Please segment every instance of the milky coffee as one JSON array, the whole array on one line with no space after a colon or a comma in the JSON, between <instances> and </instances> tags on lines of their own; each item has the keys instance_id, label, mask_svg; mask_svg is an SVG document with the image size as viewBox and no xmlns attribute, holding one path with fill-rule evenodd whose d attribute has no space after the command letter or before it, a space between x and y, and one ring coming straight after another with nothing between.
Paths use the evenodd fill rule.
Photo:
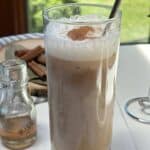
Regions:
<instances>
[{"instance_id":1,"label":"milky coffee","mask_svg":"<svg viewBox=\"0 0 150 150\"><path fill-rule=\"evenodd\" d=\"M110 146L112 134L112 127L113 107L115 92L116 69L117 61L117 49L118 49L115 36L115 32L112 31L108 34L102 35L103 28L105 27L97 25L84 25L84 26L64 24L62 23L50 22L46 29L46 50L48 74L49 97L50 119L52 150L108 150Z\"/></svg>"}]
</instances>

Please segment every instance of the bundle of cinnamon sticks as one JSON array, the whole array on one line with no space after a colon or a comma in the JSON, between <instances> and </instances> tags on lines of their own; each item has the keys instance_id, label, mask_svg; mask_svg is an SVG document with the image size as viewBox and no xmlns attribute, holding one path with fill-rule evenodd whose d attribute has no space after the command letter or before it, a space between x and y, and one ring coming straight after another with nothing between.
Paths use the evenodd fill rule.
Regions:
<instances>
[{"instance_id":1,"label":"bundle of cinnamon sticks","mask_svg":"<svg viewBox=\"0 0 150 150\"><path fill-rule=\"evenodd\" d=\"M40 46L38 46L32 49L27 49L19 50L15 51L15 56L16 56L21 59L25 60L28 66L35 74L41 78L41 79L46 77L46 66L45 68L46 63L45 54L44 56L45 49Z\"/></svg>"}]
</instances>

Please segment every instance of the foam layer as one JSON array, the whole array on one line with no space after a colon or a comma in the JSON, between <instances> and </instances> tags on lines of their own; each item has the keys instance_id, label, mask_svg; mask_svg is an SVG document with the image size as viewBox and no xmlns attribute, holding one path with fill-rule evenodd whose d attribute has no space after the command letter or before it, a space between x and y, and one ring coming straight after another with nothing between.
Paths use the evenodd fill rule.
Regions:
<instances>
[{"instance_id":1,"label":"foam layer","mask_svg":"<svg viewBox=\"0 0 150 150\"><path fill-rule=\"evenodd\" d=\"M80 26L80 25L75 23L82 21L83 22L87 22L87 20L90 20L90 22L94 22L100 20L98 17L94 16L77 16L69 19L65 18L61 19L61 21L64 21L70 23L74 23L73 25L71 24L67 24L56 22L51 22L47 25L45 33L46 33L46 42L47 54L52 56L66 60L79 61L92 61L102 59L109 57L117 50L118 40L115 40L118 36L116 32L112 30L104 36L102 35L105 27L105 24L101 24L93 25L94 24L84 25ZM70 30L77 29L84 26L87 26L93 28L95 32L88 32L86 36L89 37L82 40L73 40L67 35Z\"/></svg>"}]
</instances>

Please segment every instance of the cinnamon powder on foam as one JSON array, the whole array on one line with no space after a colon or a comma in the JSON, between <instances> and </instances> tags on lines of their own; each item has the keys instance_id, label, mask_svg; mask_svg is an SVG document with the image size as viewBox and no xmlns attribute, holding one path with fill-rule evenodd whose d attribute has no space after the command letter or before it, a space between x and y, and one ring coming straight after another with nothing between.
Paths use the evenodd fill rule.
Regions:
<instances>
[{"instance_id":1,"label":"cinnamon powder on foam","mask_svg":"<svg viewBox=\"0 0 150 150\"><path fill-rule=\"evenodd\" d=\"M93 32L94 32L94 28L87 26L82 26L82 27L75 29L70 30L67 34L68 37L75 41L76 40L81 41L88 38L87 34Z\"/></svg>"}]
</instances>

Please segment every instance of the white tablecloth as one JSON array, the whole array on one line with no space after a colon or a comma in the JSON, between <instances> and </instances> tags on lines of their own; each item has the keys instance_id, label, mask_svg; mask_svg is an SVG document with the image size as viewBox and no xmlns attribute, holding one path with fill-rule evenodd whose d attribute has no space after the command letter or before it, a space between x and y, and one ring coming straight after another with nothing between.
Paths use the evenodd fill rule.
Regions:
<instances>
[{"instance_id":1,"label":"white tablecloth","mask_svg":"<svg viewBox=\"0 0 150 150\"><path fill-rule=\"evenodd\" d=\"M114 126L113 133L112 146L111 150L150 150L150 125L148 125L137 122L129 117L124 110L124 106L127 100L134 97L143 96L147 96L147 91L150 86L150 45L145 45L122 46L121 45L120 52L119 67L118 71L117 92L115 108ZM36 143L31 147L26 150L50 150L49 128L48 111L48 103L42 103L44 104L37 105L38 139ZM0 145L0 150L8 150L1 145Z\"/></svg>"}]
</instances>

